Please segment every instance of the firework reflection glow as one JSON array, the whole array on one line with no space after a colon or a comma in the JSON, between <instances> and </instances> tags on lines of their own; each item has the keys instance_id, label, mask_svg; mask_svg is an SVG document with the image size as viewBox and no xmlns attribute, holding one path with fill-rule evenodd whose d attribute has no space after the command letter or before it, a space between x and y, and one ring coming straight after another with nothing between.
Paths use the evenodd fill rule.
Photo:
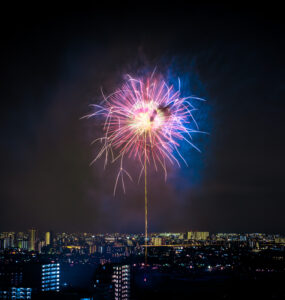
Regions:
<instances>
[{"instance_id":1,"label":"firework reflection glow","mask_svg":"<svg viewBox=\"0 0 285 300\"><path fill-rule=\"evenodd\" d=\"M204 100L195 96L181 97L180 86L180 82L178 78L179 87L176 92L173 85L168 86L164 80L155 78L153 75L147 78L139 79L134 78L128 75L126 80L122 87L107 97L102 93L104 99L100 105L92 105L94 110L84 118L101 116L104 135L92 142L101 142L102 146L92 163L102 157L105 159L105 168L109 161L112 163L119 161L119 169L115 181L114 194L120 177L124 192L125 189L124 177L128 177L132 182L131 174L124 168L124 160L131 158L137 161L141 167L139 179L145 170L146 173L146 166L152 164L156 170L163 170L166 180L167 174L167 162L180 166L180 161L183 161L187 166L187 160L183 157L179 148L182 141L186 142L199 151L199 150L192 142L192 134L200 132L198 125L192 114L196 108L189 102L194 99L199 100Z\"/></svg>"}]
</instances>

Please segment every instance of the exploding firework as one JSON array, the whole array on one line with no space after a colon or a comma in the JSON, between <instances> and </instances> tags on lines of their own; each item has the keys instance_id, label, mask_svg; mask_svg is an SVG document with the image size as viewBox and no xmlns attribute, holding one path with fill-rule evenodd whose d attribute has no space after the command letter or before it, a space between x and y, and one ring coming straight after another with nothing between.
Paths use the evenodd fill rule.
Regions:
<instances>
[{"instance_id":1,"label":"exploding firework","mask_svg":"<svg viewBox=\"0 0 285 300\"><path fill-rule=\"evenodd\" d=\"M187 166L187 160L183 157L179 148L182 141L185 141L197 150L200 151L192 142L192 133L201 132L192 114L195 109L190 102L193 99L204 100L200 98L191 96L187 97L181 97L179 80L179 88L175 92L174 85L168 86L164 80L156 79L152 76L144 79L136 79L127 75L127 79L120 89L106 97L102 92L104 99L101 105L93 105L94 111L85 117L89 118L97 116L101 116L104 135L93 142L101 142L102 146L92 163L102 157L105 157L105 168L108 162L112 163L120 161L114 187L114 194L120 177L124 192L125 190L124 176L132 180L130 173L124 167L124 159L131 159L136 160L141 166L140 178L148 164L152 164L156 170L163 170L166 180L167 174L167 162L180 166L180 161L183 161Z\"/></svg>"},{"instance_id":2,"label":"exploding firework","mask_svg":"<svg viewBox=\"0 0 285 300\"><path fill-rule=\"evenodd\" d=\"M175 90L173 85L168 86L166 82L160 78L156 79L152 74L149 78L139 79L128 76L126 81L122 87L107 97L102 93L104 99L101 105L93 105L94 111L84 117L89 118L97 116L101 116L104 135L93 142L100 142L102 146L92 163L102 157L105 157L105 168L109 161L112 163L119 161L119 169L116 177L114 189L114 195L116 190L119 179L121 178L123 188L125 192L124 176L126 176L132 181L131 175L124 167L124 159L132 159L138 162L141 167L140 177L144 172L145 216L145 263L147 263L148 231L148 208L147 185L147 165L153 165L156 170L163 169L166 180L167 174L167 162L180 166L179 158L187 165L186 161L179 150L180 145L184 141L199 151L199 149L191 142L193 133L201 132L192 114L195 109L191 103L191 99L204 100L197 97L181 97L180 86L180 80L178 90Z\"/></svg>"}]
</instances>

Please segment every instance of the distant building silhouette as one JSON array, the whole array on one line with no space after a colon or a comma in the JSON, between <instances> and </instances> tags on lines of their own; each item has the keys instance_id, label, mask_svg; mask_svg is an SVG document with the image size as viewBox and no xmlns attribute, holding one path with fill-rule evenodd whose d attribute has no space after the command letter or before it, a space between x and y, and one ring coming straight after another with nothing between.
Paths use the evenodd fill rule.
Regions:
<instances>
[{"instance_id":1,"label":"distant building silhouette","mask_svg":"<svg viewBox=\"0 0 285 300\"><path fill-rule=\"evenodd\" d=\"M204 232L194 231L190 231L188 232L187 233L187 239L190 240L195 240L199 241L197 240L203 241L207 240L209 237L209 232Z\"/></svg>"},{"instance_id":2,"label":"distant building silhouette","mask_svg":"<svg viewBox=\"0 0 285 300\"><path fill-rule=\"evenodd\" d=\"M46 232L45 235L45 245L48 246L50 245L50 236L51 238L50 232Z\"/></svg>"},{"instance_id":3,"label":"distant building silhouette","mask_svg":"<svg viewBox=\"0 0 285 300\"><path fill-rule=\"evenodd\" d=\"M31 251L35 251L36 235L36 229L33 228L29 230L29 250Z\"/></svg>"}]
</instances>

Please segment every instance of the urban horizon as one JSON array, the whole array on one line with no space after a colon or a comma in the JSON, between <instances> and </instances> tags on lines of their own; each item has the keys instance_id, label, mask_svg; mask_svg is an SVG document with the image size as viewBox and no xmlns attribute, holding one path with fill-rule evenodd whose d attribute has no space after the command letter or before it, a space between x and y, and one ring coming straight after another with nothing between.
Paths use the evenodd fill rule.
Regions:
<instances>
[{"instance_id":1,"label":"urban horizon","mask_svg":"<svg viewBox=\"0 0 285 300\"><path fill-rule=\"evenodd\" d=\"M183 246L193 246L192 242L208 242L212 244L223 242L246 242L251 243L254 241L263 244L263 249L267 249L274 245L285 245L285 236L281 234L251 233L227 233L223 232L217 233L213 233L205 231L196 231L178 232L149 233L147 244L143 233L101 233L79 232L67 233L69 232L40 231L34 228L32 228L27 231L13 232L0 232L0 249L5 250L15 248L21 250L29 250L41 252L43 247L54 246L59 242L58 246L71 247L87 247L117 243L121 246L125 245L130 246L134 243L143 247L160 246L168 246L172 247Z\"/></svg>"},{"instance_id":2,"label":"urban horizon","mask_svg":"<svg viewBox=\"0 0 285 300\"><path fill-rule=\"evenodd\" d=\"M279 235L285 235L285 233L276 231L213 231L189 228L188 230L174 231L149 231L150 234L178 234L190 232L207 232L215 234L219 233L232 234L258 234ZM126 234L135 235L144 234L144 231L132 232L117 232L115 231L111 232L107 232L85 231L77 231L59 230L55 230L50 228L49 230L44 230L40 229L35 226L32 226L27 228L23 230L12 230L14 229L4 230L0 231L0 233L7 232L12 232L16 233L23 232L27 232L32 229L34 229L39 232L43 233L47 232L62 233L77 233L81 234L85 233L97 235L115 234L119 234L126 235Z\"/></svg>"},{"instance_id":3,"label":"urban horizon","mask_svg":"<svg viewBox=\"0 0 285 300\"><path fill-rule=\"evenodd\" d=\"M102 299L114 300L143 299L149 297L172 299L178 297L182 299L188 299L190 289L192 296L205 296L210 293L214 299L220 299L226 296L232 297L236 294L238 285L251 283L252 279L261 288L264 277L268 286L273 287L267 292L274 293L275 297L283 296L282 283L285 266L285 237L278 234L249 233L245 234L233 233L212 233L204 231L189 231L181 233L150 233L146 245L144 233L134 234L127 234L59 233L51 231L41 232L33 228L25 232L0 232L0 298L11 299ZM215 291L213 296L213 289L216 285L216 280L221 280L221 285ZM147 247L148 251L147 262L144 254ZM264 294L258 292L259 298ZM206 277L207 283L203 283ZM257 294L254 288L253 294ZM171 280L172 284L167 283Z\"/></svg>"}]
</instances>

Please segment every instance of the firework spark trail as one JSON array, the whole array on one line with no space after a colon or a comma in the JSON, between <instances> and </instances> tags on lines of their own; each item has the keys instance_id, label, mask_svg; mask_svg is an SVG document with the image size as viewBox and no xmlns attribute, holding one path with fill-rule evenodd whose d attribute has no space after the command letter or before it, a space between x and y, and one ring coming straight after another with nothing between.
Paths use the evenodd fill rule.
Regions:
<instances>
[{"instance_id":1,"label":"firework spark trail","mask_svg":"<svg viewBox=\"0 0 285 300\"><path fill-rule=\"evenodd\" d=\"M166 176L167 171L166 162L181 164L175 156L175 152L187 166L187 163L178 148L181 142L185 141L199 151L199 149L191 142L192 138L191 134L201 132L196 122L193 117L192 112L196 110L188 100L190 99L204 100L197 97L188 97L184 98L180 97L180 90L175 91L173 86L168 87L164 80L160 81L150 78L143 80L138 80L129 76L123 87L107 97L103 93L104 100L102 105L92 105L95 110L84 118L99 116L104 117L103 126L104 136L92 142L94 143L98 141L104 144L91 164L100 158L105 155L105 168L109 160L112 163L120 159L120 166L117 178L114 188L115 193L119 179L125 175L131 179L130 175L123 167L124 158L132 158L138 161L144 171L144 155L148 164L152 163L157 171L160 164ZM195 129L191 127L194 123Z\"/></svg>"},{"instance_id":2,"label":"firework spark trail","mask_svg":"<svg viewBox=\"0 0 285 300\"><path fill-rule=\"evenodd\" d=\"M126 81L122 87L107 97L102 93L104 99L101 105L92 105L95 110L84 118L89 118L99 116L104 117L102 122L104 135L100 138L93 141L94 143L100 141L102 146L92 163L105 155L104 164L104 169L109 161L113 163L119 160L119 170L115 180L114 193L115 194L118 183L121 177L122 186L125 193L125 187L124 176L127 176L132 182L132 178L128 171L124 169L124 159L126 158L138 161L141 166L141 170L139 180L144 171L145 177L145 254L147 258L147 165L153 164L154 168L158 171L159 165L167 178L167 161L172 164L180 165L179 161L175 154L187 165L187 163L178 148L184 140L195 149L201 151L191 142L193 133L201 133L197 123L191 113L197 109L189 102L193 99L205 101L202 99L194 96L186 97L181 97L179 80L179 89L175 92L174 85L168 86L164 80L156 79L152 75L151 77L143 79L138 79L128 76Z\"/></svg>"}]
</instances>

